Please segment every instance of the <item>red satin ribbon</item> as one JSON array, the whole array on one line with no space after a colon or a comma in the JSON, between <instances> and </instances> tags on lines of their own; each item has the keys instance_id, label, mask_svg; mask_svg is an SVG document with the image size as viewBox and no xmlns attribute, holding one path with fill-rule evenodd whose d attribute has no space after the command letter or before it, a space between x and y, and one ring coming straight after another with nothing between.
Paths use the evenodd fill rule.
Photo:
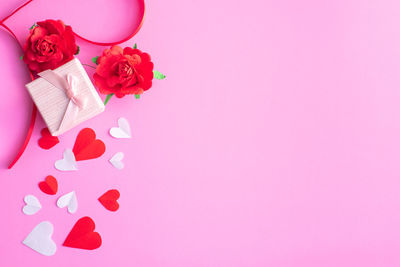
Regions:
<instances>
[{"instance_id":1,"label":"red satin ribbon","mask_svg":"<svg viewBox=\"0 0 400 267\"><path fill-rule=\"evenodd\" d=\"M94 45L107 46L117 45L125 42L132 38L139 31L143 24L145 15L145 5L144 0L138 0L143 7L140 16L140 24L126 37L119 41L113 42L98 42L89 40L74 32L74 35L79 38ZM33 104L30 122L29 127L22 145L17 152L16 156L8 167L10 169L15 165L20 158L24 152L29 142L34 128L37 111L37 107ZM23 49L23 46L19 42L15 34L9 27L4 24L5 21L11 17L20 10L26 6L34 0L29 0L23 4L16 9L9 15L4 18L0 22L0 27L3 27L6 31L10 33L17 42L19 46ZM30 76L33 81L34 77L30 72Z\"/></svg>"}]
</instances>

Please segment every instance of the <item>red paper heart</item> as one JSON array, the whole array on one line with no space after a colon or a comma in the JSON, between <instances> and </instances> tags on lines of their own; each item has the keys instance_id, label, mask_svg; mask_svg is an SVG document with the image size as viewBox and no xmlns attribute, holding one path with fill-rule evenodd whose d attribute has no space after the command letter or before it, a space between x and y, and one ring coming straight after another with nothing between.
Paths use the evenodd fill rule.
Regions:
<instances>
[{"instance_id":1,"label":"red paper heart","mask_svg":"<svg viewBox=\"0 0 400 267\"><path fill-rule=\"evenodd\" d=\"M77 221L69 234L63 244L63 246L69 247L76 248L91 250L95 249L101 246L102 240L100 234L94 231L95 225L94 221L89 217L83 217Z\"/></svg>"},{"instance_id":2,"label":"red paper heart","mask_svg":"<svg viewBox=\"0 0 400 267\"><path fill-rule=\"evenodd\" d=\"M103 206L108 210L113 211L117 211L119 208L119 203L116 201L119 199L120 195L119 191L115 189L113 189L108 191L98 198L98 199Z\"/></svg>"},{"instance_id":3,"label":"red paper heart","mask_svg":"<svg viewBox=\"0 0 400 267\"><path fill-rule=\"evenodd\" d=\"M57 193L58 189L58 183L55 177L54 177L50 175L45 178L45 181L43 181L39 183L39 187L41 190L43 192L50 195L54 195Z\"/></svg>"},{"instance_id":4,"label":"red paper heart","mask_svg":"<svg viewBox=\"0 0 400 267\"><path fill-rule=\"evenodd\" d=\"M85 160L97 158L104 154L106 148L104 143L100 139L96 139L96 135L94 131L90 128L86 128L81 130L78 135L73 148L73 152L75 156L76 161L80 161Z\"/></svg>"},{"instance_id":5,"label":"red paper heart","mask_svg":"<svg viewBox=\"0 0 400 267\"><path fill-rule=\"evenodd\" d=\"M42 136L38 141L38 143L40 147L47 150L53 147L60 142L58 138L59 137L53 136L51 135L48 129L49 128L44 128L41 130L41 134Z\"/></svg>"}]
</instances>

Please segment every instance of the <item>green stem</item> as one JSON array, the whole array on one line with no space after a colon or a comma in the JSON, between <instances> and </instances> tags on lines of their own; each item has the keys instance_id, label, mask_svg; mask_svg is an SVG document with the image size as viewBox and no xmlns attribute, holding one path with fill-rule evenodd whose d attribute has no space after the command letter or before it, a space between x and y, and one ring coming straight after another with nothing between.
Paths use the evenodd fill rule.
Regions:
<instances>
[{"instance_id":1,"label":"green stem","mask_svg":"<svg viewBox=\"0 0 400 267\"><path fill-rule=\"evenodd\" d=\"M86 64L82 64L82 65L93 68L94 69L96 69L96 67Z\"/></svg>"},{"instance_id":2,"label":"green stem","mask_svg":"<svg viewBox=\"0 0 400 267\"><path fill-rule=\"evenodd\" d=\"M113 94L108 94L104 102L104 104L105 106L114 94L112 93Z\"/></svg>"}]
</instances>

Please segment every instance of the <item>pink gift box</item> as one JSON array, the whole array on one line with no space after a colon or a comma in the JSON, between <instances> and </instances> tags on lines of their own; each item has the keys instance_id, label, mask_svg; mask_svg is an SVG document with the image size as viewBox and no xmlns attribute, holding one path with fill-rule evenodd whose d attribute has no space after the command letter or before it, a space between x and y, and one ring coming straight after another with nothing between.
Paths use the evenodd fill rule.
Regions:
<instances>
[{"instance_id":1,"label":"pink gift box","mask_svg":"<svg viewBox=\"0 0 400 267\"><path fill-rule=\"evenodd\" d=\"M76 77L75 91L77 96L85 99L85 106L79 109L75 115L71 123L59 129L62 122L68 106L71 100L67 95L66 91L57 87L44 78L40 77L25 85L44 120L50 132L53 136L57 136L69 130L83 122L99 114L106 109L96 90L79 60L76 58L63 65L53 71L61 77L66 79L67 75L72 75ZM70 116L68 113L66 116Z\"/></svg>"}]
</instances>

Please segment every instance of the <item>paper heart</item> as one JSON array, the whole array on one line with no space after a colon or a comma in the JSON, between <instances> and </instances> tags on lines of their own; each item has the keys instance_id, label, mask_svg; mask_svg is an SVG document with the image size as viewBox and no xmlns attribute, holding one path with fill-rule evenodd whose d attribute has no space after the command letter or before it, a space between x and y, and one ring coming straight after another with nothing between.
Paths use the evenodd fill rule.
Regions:
<instances>
[{"instance_id":1,"label":"paper heart","mask_svg":"<svg viewBox=\"0 0 400 267\"><path fill-rule=\"evenodd\" d=\"M54 228L52 224L47 221L45 221L38 224L23 241L22 243L27 246L39 253L46 256L50 256L55 254L57 248L55 242L51 238Z\"/></svg>"},{"instance_id":2,"label":"paper heart","mask_svg":"<svg viewBox=\"0 0 400 267\"><path fill-rule=\"evenodd\" d=\"M111 128L109 132L112 137L117 138L131 138L131 131L129 123L127 119L122 117L118 119L118 126L120 127L115 127Z\"/></svg>"},{"instance_id":3,"label":"paper heart","mask_svg":"<svg viewBox=\"0 0 400 267\"><path fill-rule=\"evenodd\" d=\"M59 137L53 136L51 135L48 129L49 128L44 128L41 130L41 134L42 136L38 141L38 143L40 147L47 150L53 147L60 142L58 138Z\"/></svg>"},{"instance_id":4,"label":"paper heart","mask_svg":"<svg viewBox=\"0 0 400 267\"><path fill-rule=\"evenodd\" d=\"M124 162L123 164L122 159L124 158L124 154L123 152L119 152L115 154L109 161L114 167L120 170L124 168Z\"/></svg>"},{"instance_id":5,"label":"paper heart","mask_svg":"<svg viewBox=\"0 0 400 267\"><path fill-rule=\"evenodd\" d=\"M39 185L40 190L45 193L50 195L54 195L57 193L58 189L58 183L55 177L54 177L50 175L45 178L45 181L40 182Z\"/></svg>"},{"instance_id":6,"label":"paper heart","mask_svg":"<svg viewBox=\"0 0 400 267\"><path fill-rule=\"evenodd\" d=\"M89 217L84 217L79 219L73 227L63 244L63 246L69 247L76 248L91 250L95 249L101 246L102 240L100 234L96 232L94 232L95 228L95 224L93 220Z\"/></svg>"},{"instance_id":7,"label":"paper heart","mask_svg":"<svg viewBox=\"0 0 400 267\"><path fill-rule=\"evenodd\" d=\"M57 206L60 208L68 207L68 212L72 214L76 212L78 208L78 203L75 191L73 191L71 192L66 194L60 197L57 201Z\"/></svg>"},{"instance_id":8,"label":"paper heart","mask_svg":"<svg viewBox=\"0 0 400 267\"><path fill-rule=\"evenodd\" d=\"M116 201L119 199L120 195L119 191L115 189L113 189L108 191L98 198L99 202L108 210L113 211L117 211L119 208L119 203Z\"/></svg>"},{"instance_id":9,"label":"paper heart","mask_svg":"<svg viewBox=\"0 0 400 267\"><path fill-rule=\"evenodd\" d=\"M31 195L27 195L24 197L24 201L26 204L23 208L23 213L27 215L32 215L38 212L42 207L39 201L35 196Z\"/></svg>"},{"instance_id":10,"label":"paper heart","mask_svg":"<svg viewBox=\"0 0 400 267\"><path fill-rule=\"evenodd\" d=\"M104 154L106 148L104 143L100 139L96 139L96 135L94 131L90 128L86 128L81 130L78 135L73 148L73 152L75 156L76 161L80 161L85 160L97 158Z\"/></svg>"},{"instance_id":11,"label":"paper heart","mask_svg":"<svg viewBox=\"0 0 400 267\"><path fill-rule=\"evenodd\" d=\"M59 160L55 162L55 167L57 170L64 171L69 171L78 170L76 160L73 151L70 149L66 149L63 153L63 159Z\"/></svg>"}]
</instances>

